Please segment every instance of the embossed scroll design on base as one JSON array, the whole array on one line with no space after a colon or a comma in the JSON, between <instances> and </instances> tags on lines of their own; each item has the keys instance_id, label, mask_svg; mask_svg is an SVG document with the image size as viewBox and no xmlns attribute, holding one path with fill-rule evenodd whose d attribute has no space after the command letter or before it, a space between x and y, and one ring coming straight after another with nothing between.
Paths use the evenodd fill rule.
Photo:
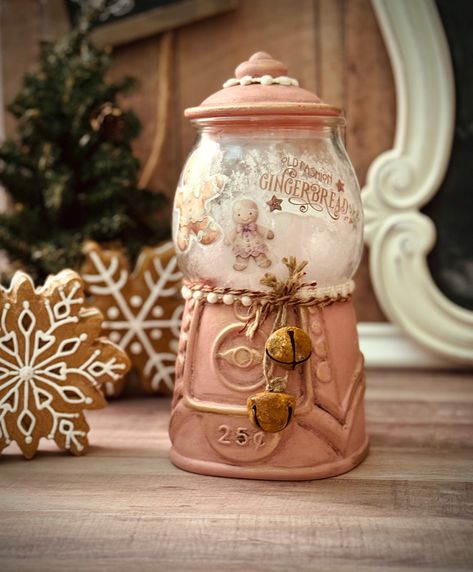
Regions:
<instances>
[{"instance_id":1,"label":"embossed scroll design on base","mask_svg":"<svg viewBox=\"0 0 473 572\"><path fill-rule=\"evenodd\" d=\"M281 433L273 434L260 431L249 422L245 405L247 396L257 387L264 384L260 369L261 352L264 347L264 335L243 349L243 338L239 337L245 318L240 305L236 303L226 309L228 316L222 321L211 347L209 358L203 358L202 341L196 334L213 320L207 312L214 312L214 307L203 300L191 298L186 301L176 368L176 380L170 431L173 447L170 459L178 466L187 470L213 475L295 480L324 477L342 473L356 466L366 455L367 447L362 410L364 390L363 360L361 354L352 362L349 377L340 384L340 376L332 361L334 348L330 348L324 307L297 308L295 321L313 337L314 356L302 367L294 386L299 387L296 413L293 423ZM288 444L298 442L302 438L309 449L320 450L320 458L307 463L303 459L305 446L300 449L302 457L289 462L293 467L287 465ZM215 391L201 385L204 380L207 385L208 375L196 373L202 370L203 360L213 369L210 374L217 383ZM243 387L237 387L238 370L245 380ZM247 379L246 375L253 367L255 372ZM336 302L343 306L352 302Z\"/></svg>"},{"instance_id":2,"label":"embossed scroll design on base","mask_svg":"<svg viewBox=\"0 0 473 572\"><path fill-rule=\"evenodd\" d=\"M454 127L454 81L448 46L439 16L433 0L372 0L379 21L392 64L396 87L397 109L397 126L393 148L377 157L369 169L367 183L362 193L365 215L365 238L370 247L370 262L371 278L379 301L388 317L423 346L440 355L464 363L473 363L473 313L453 303L442 294L432 279L426 259L435 242L436 232L433 221L419 211L436 193L442 181L449 161Z\"/></svg>"}]
</instances>

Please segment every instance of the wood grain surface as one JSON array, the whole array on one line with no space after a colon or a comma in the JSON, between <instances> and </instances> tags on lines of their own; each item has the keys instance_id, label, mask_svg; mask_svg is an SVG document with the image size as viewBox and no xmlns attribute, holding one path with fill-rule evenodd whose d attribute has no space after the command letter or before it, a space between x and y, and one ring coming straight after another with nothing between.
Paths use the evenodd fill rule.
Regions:
<instances>
[{"instance_id":1,"label":"wood grain surface","mask_svg":"<svg viewBox=\"0 0 473 572\"><path fill-rule=\"evenodd\" d=\"M473 378L470 374L368 372L367 420L372 446L367 460L354 471L333 479L299 483L251 481L206 477L183 472L172 466L167 457L169 445L167 430L169 400L157 398L134 398L113 402L107 409L89 413L92 446L87 456L76 458L62 454L47 442L36 459L29 462L20 458L13 447L0 456L0 570L6 571L220 571L318 571L473 570Z\"/></svg>"}]
</instances>

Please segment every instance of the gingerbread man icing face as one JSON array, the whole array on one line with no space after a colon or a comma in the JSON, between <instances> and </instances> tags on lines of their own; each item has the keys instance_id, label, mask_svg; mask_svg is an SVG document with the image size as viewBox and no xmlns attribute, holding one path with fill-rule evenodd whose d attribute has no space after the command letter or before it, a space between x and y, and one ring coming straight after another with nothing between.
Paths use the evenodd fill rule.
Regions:
<instances>
[{"instance_id":1,"label":"gingerbread man icing face","mask_svg":"<svg viewBox=\"0 0 473 572\"><path fill-rule=\"evenodd\" d=\"M204 184L200 173L190 172L195 160L195 154L189 160L182 178L182 183L177 191L174 205L179 214L175 242L180 251L185 251L189 248L191 241L194 240L203 245L213 244L222 234L221 229L208 212L206 204L222 190L227 179L221 175L214 175L206 178Z\"/></svg>"}]
</instances>

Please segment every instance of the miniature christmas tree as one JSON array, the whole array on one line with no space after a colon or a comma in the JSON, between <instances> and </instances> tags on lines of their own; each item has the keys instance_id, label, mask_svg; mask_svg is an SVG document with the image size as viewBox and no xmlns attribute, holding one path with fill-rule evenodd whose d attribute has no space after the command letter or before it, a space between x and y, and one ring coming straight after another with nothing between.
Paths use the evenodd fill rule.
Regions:
<instances>
[{"instance_id":1,"label":"miniature christmas tree","mask_svg":"<svg viewBox=\"0 0 473 572\"><path fill-rule=\"evenodd\" d=\"M131 143L141 128L133 112L122 110L116 101L119 95L127 92L134 82L128 78L113 83L105 79L111 64L110 53L94 46L88 37L92 16L84 16L67 37L55 43L46 42L42 44L38 71L25 75L23 88L8 109L17 119L17 137L0 145L0 181L11 195L12 211L0 215L0 248L6 251L13 265L29 272L33 279L41 281L48 275L67 267L79 269L82 259L83 240L91 239L101 243L123 245L132 262L143 246L155 244L168 236L169 229L162 217L163 195L137 188L139 164L132 152Z\"/></svg>"}]
</instances>

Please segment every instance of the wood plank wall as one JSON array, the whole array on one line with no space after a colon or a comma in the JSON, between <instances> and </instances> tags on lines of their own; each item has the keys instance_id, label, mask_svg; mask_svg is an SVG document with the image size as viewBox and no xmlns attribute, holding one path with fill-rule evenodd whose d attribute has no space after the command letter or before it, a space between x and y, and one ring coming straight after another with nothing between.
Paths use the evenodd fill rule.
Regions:
<instances>
[{"instance_id":1,"label":"wood plank wall","mask_svg":"<svg viewBox=\"0 0 473 572\"><path fill-rule=\"evenodd\" d=\"M183 116L184 108L197 104L221 85L232 73L234 67L255 51L265 50L288 65L291 74L297 77L303 87L317 92L323 100L344 108L348 123L346 138L347 148L362 185L371 161L392 144L395 124L395 99L392 72L382 38L369 0L240 0L237 10L185 26L165 35L151 37L116 48L114 52L115 61L112 75L131 74L139 79L139 89L127 99L126 104L134 107L143 124L143 131L135 146L136 153L145 165L160 133L165 128L165 140L159 160L150 181L151 188L163 190L172 198L181 167L195 140L195 132ZM20 86L23 72L32 67L38 52L38 40L46 35L53 35L64 29L64 22L60 22L60 0L1 0L1 35L5 102L10 101ZM368 270L368 258L366 253L356 278L358 284L355 300L359 319L365 321L381 321L385 319L373 293ZM14 124L11 118L6 119L7 134L13 132ZM168 55L162 54L168 45Z\"/></svg>"}]
</instances>

